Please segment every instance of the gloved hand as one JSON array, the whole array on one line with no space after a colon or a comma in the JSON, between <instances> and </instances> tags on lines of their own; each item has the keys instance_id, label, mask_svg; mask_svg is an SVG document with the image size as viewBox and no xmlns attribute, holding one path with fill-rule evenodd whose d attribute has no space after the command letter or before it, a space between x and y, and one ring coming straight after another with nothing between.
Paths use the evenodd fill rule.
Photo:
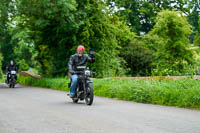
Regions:
<instances>
[{"instance_id":1,"label":"gloved hand","mask_svg":"<svg viewBox=\"0 0 200 133\"><path fill-rule=\"evenodd\" d=\"M75 71L71 70L72 71L69 71L72 75L75 74Z\"/></svg>"},{"instance_id":2,"label":"gloved hand","mask_svg":"<svg viewBox=\"0 0 200 133\"><path fill-rule=\"evenodd\" d=\"M93 49L91 47L89 53L92 57L95 57L95 54Z\"/></svg>"}]
</instances>

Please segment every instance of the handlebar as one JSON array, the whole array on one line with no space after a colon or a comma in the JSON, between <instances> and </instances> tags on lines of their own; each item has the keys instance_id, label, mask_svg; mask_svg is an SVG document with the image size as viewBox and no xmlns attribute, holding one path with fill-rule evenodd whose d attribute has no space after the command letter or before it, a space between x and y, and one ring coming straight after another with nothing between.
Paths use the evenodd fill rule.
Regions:
<instances>
[{"instance_id":1,"label":"handlebar","mask_svg":"<svg viewBox=\"0 0 200 133\"><path fill-rule=\"evenodd\" d=\"M84 71L73 71L75 72L71 74L84 74ZM90 70L91 74L92 74L96 75L97 73L93 71Z\"/></svg>"}]
</instances>

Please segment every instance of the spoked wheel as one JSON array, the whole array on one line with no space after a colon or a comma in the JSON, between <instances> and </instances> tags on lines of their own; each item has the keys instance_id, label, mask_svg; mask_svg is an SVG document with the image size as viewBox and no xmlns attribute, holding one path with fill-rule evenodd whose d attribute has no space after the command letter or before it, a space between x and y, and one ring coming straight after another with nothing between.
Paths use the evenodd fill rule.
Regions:
<instances>
[{"instance_id":1,"label":"spoked wheel","mask_svg":"<svg viewBox=\"0 0 200 133\"><path fill-rule=\"evenodd\" d=\"M15 88L16 81L17 80L13 79L12 86L12 88Z\"/></svg>"},{"instance_id":2,"label":"spoked wheel","mask_svg":"<svg viewBox=\"0 0 200 133\"><path fill-rule=\"evenodd\" d=\"M12 78L9 80L9 86L10 88L14 88L15 87L16 79L15 81L14 77L10 77Z\"/></svg>"},{"instance_id":3,"label":"spoked wheel","mask_svg":"<svg viewBox=\"0 0 200 133\"><path fill-rule=\"evenodd\" d=\"M15 88L15 84L13 82L12 87L13 88Z\"/></svg>"},{"instance_id":4,"label":"spoked wheel","mask_svg":"<svg viewBox=\"0 0 200 133\"><path fill-rule=\"evenodd\" d=\"M93 93L93 88L92 83L89 83L88 88L87 86L87 91L88 91L85 97L85 101L87 105L92 105L94 96Z\"/></svg>"},{"instance_id":5,"label":"spoked wheel","mask_svg":"<svg viewBox=\"0 0 200 133\"><path fill-rule=\"evenodd\" d=\"M9 79L9 83L8 84L11 89L12 87L12 81L13 80Z\"/></svg>"}]
</instances>

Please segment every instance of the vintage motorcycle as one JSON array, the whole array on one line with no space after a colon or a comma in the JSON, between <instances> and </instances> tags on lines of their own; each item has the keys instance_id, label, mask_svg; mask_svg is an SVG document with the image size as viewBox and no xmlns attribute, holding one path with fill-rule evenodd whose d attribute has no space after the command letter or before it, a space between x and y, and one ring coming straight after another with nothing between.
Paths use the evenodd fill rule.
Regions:
<instances>
[{"instance_id":1,"label":"vintage motorcycle","mask_svg":"<svg viewBox=\"0 0 200 133\"><path fill-rule=\"evenodd\" d=\"M96 74L96 73L90 70L89 69L88 67L84 66L77 66L77 71L74 73L79 75L78 78L78 84L76 90L75 96L72 99L74 103L78 103L79 100L83 101L85 99L86 104L88 105L92 105L94 97L93 92L93 83L91 79L90 78L92 74ZM71 81L68 86L70 89L71 83Z\"/></svg>"},{"instance_id":2,"label":"vintage motorcycle","mask_svg":"<svg viewBox=\"0 0 200 133\"><path fill-rule=\"evenodd\" d=\"M16 76L17 72L15 71L11 71L9 75L9 80L8 84L10 88L14 88L16 84Z\"/></svg>"}]
</instances>

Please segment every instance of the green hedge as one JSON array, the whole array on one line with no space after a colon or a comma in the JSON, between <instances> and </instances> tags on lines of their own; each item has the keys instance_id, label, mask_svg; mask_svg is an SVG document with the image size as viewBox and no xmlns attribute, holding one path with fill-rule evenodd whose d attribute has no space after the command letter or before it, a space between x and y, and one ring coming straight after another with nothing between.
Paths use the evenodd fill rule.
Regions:
<instances>
[{"instance_id":1,"label":"green hedge","mask_svg":"<svg viewBox=\"0 0 200 133\"><path fill-rule=\"evenodd\" d=\"M139 80L125 79L112 79L108 80L94 80L94 93L96 96L100 96L118 99L122 100L133 101L143 103L157 104L161 105L174 106L188 108L200 109L200 81L198 80L189 79L173 80L143 80L137 81ZM20 77L19 79L19 83L27 85L29 85L47 88L52 88L54 89L67 91L69 90L67 86L69 80L60 78L56 79L41 79L39 80L28 77Z\"/></svg>"}]
</instances>

